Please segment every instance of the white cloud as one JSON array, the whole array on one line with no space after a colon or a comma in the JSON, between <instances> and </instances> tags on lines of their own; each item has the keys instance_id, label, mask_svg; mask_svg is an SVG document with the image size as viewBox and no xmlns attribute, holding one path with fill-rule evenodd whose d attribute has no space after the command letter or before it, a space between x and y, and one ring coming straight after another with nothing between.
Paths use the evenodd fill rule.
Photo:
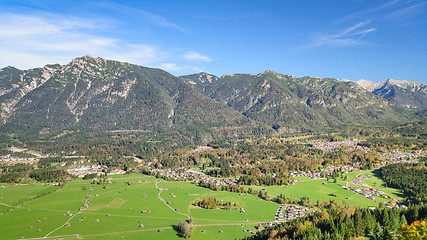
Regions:
<instances>
[{"instance_id":1,"label":"white cloud","mask_svg":"<svg viewBox=\"0 0 427 240\"><path fill-rule=\"evenodd\" d=\"M371 27L367 28L365 27L371 22L367 21L364 21L345 28L341 30L334 32L317 34L312 37L312 41L301 48L304 49L308 49L318 47L335 47L354 46L368 43L362 40L367 34L371 32L376 31L376 28Z\"/></svg>"},{"instance_id":2,"label":"white cloud","mask_svg":"<svg viewBox=\"0 0 427 240\"><path fill-rule=\"evenodd\" d=\"M205 55L203 55L197 52L191 51L192 52L187 52L182 55L183 58L190 61L198 61L211 62L212 60L211 58Z\"/></svg>"},{"instance_id":3,"label":"white cloud","mask_svg":"<svg viewBox=\"0 0 427 240\"><path fill-rule=\"evenodd\" d=\"M122 43L124 44L118 44L115 48L106 50L101 56L104 58L128 62L136 64L150 66L154 66L157 62L168 58L168 53L156 46L149 45L143 44L128 44Z\"/></svg>"},{"instance_id":4,"label":"white cloud","mask_svg":"<svg viewBox=\"0 0 427 240\"><path fill-rule=\"evenodd\" d=\"M160 50L157 46L145 44L131 44L122 39L102 36L102 31L105 26L95 20L48 14L40 16L28 16L17 14L12 14L2 13L0 17L0 67L11 65L23 69L39 67L47 63L58 63L65 64L73 58L78 56L82 56L88 54L139 64L152 65L166 57L165 51Z\"/></svg>"},{"instance_id":5,"label":"white cloud","mask_svg":"<svg viewBox=\"0 0 427 240\"><path fill-rule=\"evenodd\" d=\"M166 46L162 46L129 40L119 34L115 35L107 34L114 30L108 22L114 22L114 20L104 19L81 18L65 15L42 13L35 15L28 14L6 13L0 11L0 68L10 65L22 69L28 69L56 63L66 64L74 58L88 54L108 59L116 60L151 67L156 67L177 73L185 73L202 69L201 64L212 61L209 57L189 49L182 51L172 50ZM168 21L164 22L160 17L158 24L168 25Z\"/></svg>"},{"instance_id":6,"label":"white cloud","mask_svg":"<svg viewBox=\"0 0 427 240\"><path fill-rule=\"evenodd\" d=\"M168 71L180 71L184 68L178 66L174 63L163 63L158 66L158 68Z\"/></svg>"},{"instance_id":7,"label":"white cloud","mask_svg":"<svg viewBox=\"0 0 427 240\"><path fill-rule=\"evenodd\" d=\"M404 17L408 17L416 15L424 12L424 5L427 4L427 2L421 2L413 5L407 6L406 6L395 11L383 17L387 20L392 19L400 19Z\"/></svg>"}]
</instances>

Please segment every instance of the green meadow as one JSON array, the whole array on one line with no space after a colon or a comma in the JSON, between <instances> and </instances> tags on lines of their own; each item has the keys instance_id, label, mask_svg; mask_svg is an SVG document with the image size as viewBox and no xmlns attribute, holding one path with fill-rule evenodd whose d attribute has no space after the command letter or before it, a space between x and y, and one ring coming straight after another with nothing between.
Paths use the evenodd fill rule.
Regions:
<instances>
[{"instance_id":1,"label":"green meadow","mask_svg":"<svg viewBox=\"0 0 427 240\"><path fill-rule=\"evenodd\" d=\"M243 229L254 229L258 222L273 221L279 204L258 200L256 196L225 192L215 192L208 189L199 187L188 182L168 182L148 176L137 174L119 175L112 178L113 184L108 184L105 189L102 185L92 184L90 180L76 180L68 183L62 188L55 192L26 203L15 209L0 215L0 231L2 239L35 238L53 238L116 239L123 237L125 239L178 239L182 237L172 228L180 221L188 219L190 214L196 225L192 239L230 239L244 237L246 233ZM221 210L203 209L195 207L190 203L209 197L213 197L225 201L236 201L243 204L246 213L242 213L238 210ZM39 193L53 189L49 186L35 185L31 186L13 186L13 192L7 187L1 190L4 198L11 199L24 199L23 192ZM156 188L155 180L160 181ZM126 182L133 182L130 186ZM71 226L64 226L67 222ZM159 200L159 196L165 200Z\"/></svg>"},{"instance_id":2,"label":"green meadow","mask_svg":"<svg viewBox=\"0 0 427 240\"><path fill-rule=\"evenodd\" d=\"M340 185L344 185L352 180L358 174L362 175L366 174L374 178L363 179L363 181L372 187L382 191L392 197L400 201L404 199L404 196L400 190L386 187L384 181L379 177L378 170L365 170L357 172L350 172L346 175L348 179L344 181L339 178L335 184L332 179L328 181L325 179L311 179L308 177L296 177L300 182L294 185L284 186L250 186L253 189L259 191L264 189L270 196L274 197L281 194L291 198L299 199L303 197L308 197L313 202L319 201L336 200L340 202L346 201L349 205L367 207L377 207L379 202L388 202L392 200L379 197L376 197L375 201L369 199L361 195L350 190L343 189ZM364 188L363 186L352 184L350 182L349 186L356 186ZM244 187L249 188L249 186Z\"/></svg>"},{"instance_id":3,"label":"green meadow","mask_svg":"<svg viewBox=\"0 0 427 240\"><path fill-rule=\"evenodd\" d=\"M405 197L401 190L389 187L386 184L380 177L379 173L379 169L375 169L373 170L368 170L360 171L360 174L366 174L371 176L374 178L364 179L363 181L372 187L384 192L385 193L402 202Z\"/></svg>"},{"instance_id":4,"label":"green meadow","mask_svg":"<svg viewBox=\"0 0 427 240\"><path fill-rule=\"evenodd\" d=\"M192 218L195 225L192 239L231 239L244 237L251 234L243 230L254 229L257 224L273 221L279 204L258 199L256 195L216 191L200 187L188 182L170 182L139 174L129 175L117 175L110 178L114 182L106 186L94 184L89 180L83 180L77 179L66 184L63 188L47 185L1 185L0 193L1 201L0 208L4 213L0 215L0 233L3 239L33 238L108 239L175 239L182 238L173 228L180 221ZM321 201L326 201L331 199L357 206L377 206L377 203L349 190L342 189L338 184L346 184L340 180L335 183L323 179L315 180L305 177L299 177L300 182L294 185L286 186L249 186L256 190L265 189L270 196L284 195L293 198L309 197L312 202ZM238 210L206 209L195 207L192 203L214 196L218 201L231 202L238 202L245 212ZM403 196L398 190L385 187L377 172L373 171L360 171L360 174L367 174L374 177L365 180L368 184L385 192L400 200ZM357 174L353 172L348 174L348 182ZM50 192L51 193L30 201L33 197ZM20 206L8 212L4 211L19 205ZM377 198L378 202L391 200ZM64 226L67 222L71 226Z\"/></svg>"},{"instance_id":5,"label":"green meadow","mask_svg":"<svg viewBox=\"0 0 427 240\"><path fill-rule=\"evenodd\" d=\"M11 209L24 203L40 195L55 191L58 187L45 184L18 185L4 184L0 184L0 212L3 212L9 209Z\"/></svg>"}]
</instances>

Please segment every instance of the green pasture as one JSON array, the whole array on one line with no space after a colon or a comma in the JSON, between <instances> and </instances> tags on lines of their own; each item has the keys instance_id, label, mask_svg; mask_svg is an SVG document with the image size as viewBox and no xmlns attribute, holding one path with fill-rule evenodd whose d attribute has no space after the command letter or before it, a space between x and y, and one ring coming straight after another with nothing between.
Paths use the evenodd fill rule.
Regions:
<instances>
[{"instance_id":1,"label":"green pasture","mask_svg":"<svg viewBox=\"0 0 427 240\"><path fill-rule=\"evenodd\" d=\"M180 239L179 235L172 227L182 220L186 220L190 214L195 224L192 239L231 239L244 237L251 234L242 230L253 229L260 222L266 222L273 221L279 204L258 199L256 195L216 191L199 187L189 182L172 182L138 174L116 175L111 177L113 183L106 186L93 184L91 180L83 180L77 179L68 183L61 189L53 193L23 204L21 207L0 215L0 233L3 239L34 238L53 238L63 236L74 238L80 237L86 239L138 239ZM312 202L329 200L346 201L351 205L364 206L377 206L377 203L349 190L342 189L339 184L345 184L340 180L336 183L324 180L314 180L307 177L299 177L300 182L294 185L286 186L249 186L256 190L266 189L270 196L284 195L293 198L309 197ZM9 204L15 206L45 192L53 191L59 188L46 185L2 185L6 187L0 189L1 203ZM231 202L239 202L246 212L242 213L238 210L204 209L192 205L190 203L214 196L218 201ZM387 190L380 179L376 177L376 171L361 171L360 174L372 174L375 178L366 180L368 184L379 189L383 188ZM7 205L0 205L0 209L8 209ZM68 222L71 226L63 226ZM387 201L378 198L377 201ZM393 190L388 189L387 194ZM83 205L88 202L88 207ZM143 224L143 228L138 227ZM157 189L155 184L157 180Z\"/></svg>"},{"instance_id":2,"label":"green pasture","mask_svg":"<svg viewBox=\"0 0 427 240\"><path fill-rule=\"evenodd\" d=\"M373 176L373 178L367 179L363 179L364 182L372 187L384 192L385 193L395 198L400 201L403 201L405 197L401 190L389 187L387 187L385 182L381 179L379 173L379 169L375 169L373 170L366 170L360 171L360 174L366 174L372 176ZM391 199L387 200L390 201Z\"/></svg>"},{"instance_id":3,"label":"green pasture","mask_svg":"<svg viewBox=\"0 0 427 240\"><path fill-rule=\"evenodd\" d=\"M373 170L363 170L350 172L346 174L347 178L344 182L341 178L337 178L337 183L333 183L333 180L326 181L325 179L311 179L305 176L295 177L300 182L296 184L288 186L250 186L253 189L257 191L265 189L269 195L274 197L282 194L288 197L298 199L304 197L309 197L312 202L320 201L335 200L341 202L345 200L350 205L366 207L374 206L374 207L378 206L378 202L388 202L392 200L391 198L385 199L387 198L376 197L375 201L368 199L361 195L350 190L343 189L338 185L340 184L344 185L354 179L356 175L368 175L374 178L361 179L370 186L379 190L400 201L404 199L403 193L398 189L387 187L384 181L380 178L378 169ZM363 188L362 186L349 183L349 186L357 186ZM249 186L244 187L249 189Z\"/></svg>"},{"instance_id":4,"label":"green pasture","mask_svg":"<svg viewBox=\"0 0 427 240\"><path fill-rule=\"evenodd\" d=\"M0 186L5 187L0 189L0 213L17 206L23 203L28 201L37 196L57 190L58 188L57 186L36 184L26 185L1 184Z\"/></svg>"},{"instance_id":5,"label":"green pasture","mask_svg":"<svg viewBox=\"0 0 427 240\"><path fill-rule=\"evenodd\" d=\"M211 192L203 198L215 197L219 201L223 200L225 202L236 201L243 204L241 207L245 212L240 214L240 210L227 210L213 209L191 208L191 214L197 225L198 224L207 224L234 223L259 222L268 222L273 221L278 208L279 204L262 200L258 200L258 197L250 194L245 194L241 195L237 193L225 192Z\"/></svg>"},{"instance_id":6,"label":"green pasture","mask_svg":"<svg viewBox=\"0 0 427 240\"><path fill-rule=\"evenodd\" d=\"M373 206L378 206L377 203L362 196L352 191L344 189L339 186L339 182L335 183L331 180L327 181L322 179L308 179L300 182L296 184L287 186L268 186L264 187L258 186L251 186L251 188L258 191L265 188L268 194L273 197L278 196L281 194L291 198L299 199L303 197L309 197L310 201L315 203L317 200L322 201L335 200L339 202L343 202L344 200L350 205L366 207ZM339 196L337 197L333 196L332 194Z\"/></svg>"},{"instance_id":7,"label":"green pasture","mask_svg":"<svg viewBox=\"0 0 427 240\"><path fill-rule=\"evenodd\" d=\"M247 224L242 227L239 225L211 226L196 226L193 231L192 239L214 240L221 239L239 239L244 237L248 235L248 233L242 231L245 229L254 229L255 225L253 224ZM167 229L162 229L162 232L158 232L158 229L146 230L139 230L135 232L119 233L103 235L86 235L80 236L85 239L92 240L101 238L106 240L121 239L122 236L124 240L125 239L133 240L146 239L182 239L176 231L171 228ZM224 231L221 234L220 231Z\"/></svg>"},{"instance_id":8,"label":"green pasture","mask_svg":"<svg viewBox=\"0 0 427 240\"><path fill-rule=\"evenodd\" d=\"M357 175L363 176L364 175L368 175L374 177L372 178L367 178L361 180L370 186L370 187L375 188L379 190L400 201L403 201L405 197L401 190L389 187L387 187L385 182L381 179L379 172L379 169L375 169L371 170L363 170L350 172L346 174L348 182L352 181L355 177ZM374 199L379 202L388 202L392 200L393 199L386 199L378 197L378 198ZM361 187L362 186L356 185L351 185L351 184L348 186L357 186Z\"/></svg>"},{"instance_id":9,"label":"green pasture","mask_svg":"<svg viewBox=\"0 0 427 240\"><path fill-rule=\"evenodd\" d=\"M244 237L246 233L239 224L245 224L244 226L253 229L257 222L273 221L279 204L258 200L256 196L225 192L215 192L208 189L199 187L188 182L167 182L153 177L136 174L130 175L119 175L111 177L114 183L106 186L94 184L89 180L84 181L79 179L68 183L61 189L54 193L38 198L0 216L0 233L3 239L34 238L53 238L63 236L68 236L72 238L82 237L86 239L117 239L123 237L127 239L178 239L181 237L171 228L181 220L187 220L190 213L196 225L192 239L217 239L222 238L229 239ZM217 210L199 209L191 207L191 202L211 197L227 201L236 201L242 203L246 212L241 214L239 210ZM38 185L33 185L34 189L26 190L26 192L46 191L51 186L44 186L45 190ZM14 196L21 197L18 193L9 190L8 196ZM171 201L168 205L158 199L159 195L167 202ZM155 180L160 181L156 185L163 190L161 192L155 186ZM13 190L24 191L23 185ZM91 205L87 208L83 205L87 202ZM71 226L63 226L67 222ZM127 182L134 182L128 186ZM143 228L138 227L143 224ZM162 232L157 231L162 228Z\"/></svg>"}]
</instances>

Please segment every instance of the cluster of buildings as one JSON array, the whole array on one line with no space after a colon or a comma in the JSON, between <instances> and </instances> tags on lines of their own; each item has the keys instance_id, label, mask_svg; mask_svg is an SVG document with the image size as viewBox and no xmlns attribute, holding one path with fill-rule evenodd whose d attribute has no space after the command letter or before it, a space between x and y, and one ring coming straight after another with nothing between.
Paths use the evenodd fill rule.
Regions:
<instances>
[{"instance_id":1,"label":"cluster of buildings","mask_svg":"<svg viewBox=\"0 0 427 240\"><path fill-rule=\"evenodd\" d=\"M104 168L102 166L98 165L91 165L89 166L83 166L77 167L73 166L67 169L67 172L72 175L74 175L78 177L83 177L88 174L92 174L94 173L98 175L98 176L103 173ZM119 169L113 169L108 172L108 175L124 174L127 173L123 170Z\"/></svg>"},{"instance_id":2,"label":"cluster of buildings","mask_svg":"<svg viewBox=\"0 0 427 240\"><path fill-rule=\"evenodd\" d=\"M352 187L348 187L343 185L339 185L343 188L346 189L348 189L366 197L367 198L373 200L375 200L375 197L389 198L389 196L385 193L377 189L373 188L368 188Z\"/></svg>"},{"instance_id":3,"label":"cluster of buildings","mask_svg":"<svg viewBox=\"0 0 427 240\"><path fill-rule=\"evenodd\" d=\"M0 156L0 165L7 165L24 164L32 164L39 160L38 159L34 157L29 158L15 157L14 157L10 155L6 155L4 156Z\"/></svg>"},{"instance_id":4,"label":"cluster of buildings","mask_svg":"<svg viewBox=\"0 0 427 240\"><path fill-rule=\"evenodd\" d=\"M275 217L275 221L278 222L282 222L297 218L306 216L308 214L313 212L314 211L305 207L289 204L281 204L278 209Z\"/></svg>"},{"instance_id":5,"label":"cluster of buildings","mask_svg":"<svg viewBox=\"0 0 427 240\"><path fill-rule=\"evenodd\" d=\"M150 171L153 175L157 175L169 178L171 178L178 181L190 181L196 183L205 182L203 183L208 183L212 184L216 186L229 186L236 185L235 180L236 179L219 179L213 178L201 172L196 171L192 170L185 170L185 168L171 169L162 169L152 168L154 169L150 169Z\"/></svg>"},{"instance_id":6,"label":"cluster of buildings","mask_svg":"<svg viewBox=\"0 0 427 240\"><path fill-rule=\"evenodd\" d=\"M93 165L89 166L75 167L74 166L67 169L67 172L72 175L74 175L78 177L84 177L85 175L95 173L99 175L102 171L102 170L101 166L97 165Z\"/></svg>"},{"instance_id":7,"label":"cluster of buildings","mask_svg":"<svg viewBox=\"0 0 427 240\"><path fill-rule=\"evenodd\" d=\"M349 183L352 183L357 185L368 186L365 182L362 181L362 179L372 178L372 177L366 174L365 175L357 176Z\"/></svg>"},{"instance_id":8,"label":"cluster of buildings","mask_svg":"<svg viewBox=\"0 0 427 240\"><path fill-rule=\"evenodd\" d=\"M377 168L385 166L390 164L403 163L413 163L414 161L409 158L403 158L399 159L394 159L390 161L386 160L379 162L376 163L375 166Z\"/></svg>"},{"instance_id":9,"label":"cluster of buildings","mask_svg":"<svg viewBox=\"0 0 427 240\"><path fill-rule=\"evenodd\" d=\"M353 171L360 170L360 164L361 163L357 162L352 165L348 165L338 166L329 165L328 167L317 170L309 171L302 171L298 172L294 171L289 174L293 177L306 176L312 179L316 179L321 178L324 176L329 175L335 172L340 172L347 173Z\"/></svg>"},{"instance_id":10,"label":"cluster of buildings","mask_svg":"<svg viewBox=\"0 0 427 240\"><path fill-rule=\"evenodd\" d=\"M358 143L359 141L356 139L349 139L344 141L330 142L317 142L311 141L306 143L313 145L312 146L319 149L321 149L320 150L329 152L338 147L351 147L355 149L366 151L370 150L369 149L368 147L363 146L359 146Z\"/></svg>"},{"instance_id":11,"label":"cluster of buildings","mask_svg":"<svg viewBox=\"0 0 427 240\"><path fill-rule=\"evenodd\" d=\"M405 160L415 159L418 158L423 157L427 155L427 152L423 152L422 150L417 150L413 153L408 153L396 150L396 151L391 152L387 153L381 153L381 155L383 158L390 159L391 162L394 163L394 161Z\"/></svg>"},{"instance_id":12,"label":"cluster of buildings","mask_svg":"<svg viewBox=\"0 0 427 240\"><path fill-rule=\"evenodd\" d=\"M341 172L346 173L354 171L361 170L359 161L351 165L335 166L331 165L325 168L317 170L309 171L292 172L289 174L293 177L306 176L312 179L322 178L322 176L326 176L331 174L335 172ZM375 167L382 167L390 164L403 163L412 163L414 159L425 156L427 155L427 152L422 152L422 150L418 150L413 153L409 153L398 151L387 153L381 153L381 157L388 160L384 160L375 164ZM362 184L356 183L354 184L365 185L364 183Z\"/></svg>"}]
</instances>

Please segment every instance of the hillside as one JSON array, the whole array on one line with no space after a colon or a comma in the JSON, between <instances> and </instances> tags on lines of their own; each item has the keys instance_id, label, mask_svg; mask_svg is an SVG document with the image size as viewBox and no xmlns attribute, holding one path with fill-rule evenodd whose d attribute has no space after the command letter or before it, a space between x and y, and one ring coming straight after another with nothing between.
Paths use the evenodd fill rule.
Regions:
<instances>
[{"instance_id":1,"label":"hillside","mask_svg":"<svg viewBox=\"0 0 427 240\"><path fill-rule=\"evenodd\" d=\"M354 82L344 81L328 78L320 78L308 77L298 78L288 75L284 75L270 71L266 71L259 74L230 74L223 76L217 80L209 82L199 80L204 79L206 74L183 76L191 85L213 99L225 103L251 119L267 124L279 132L295 132L313 130L336 125L356 123L378 123L382 124L395 123L408 120L411 114L404 110L397 107L392 103L367 91Z\"/></svg>"},{"instance_id":2,"label":"hillside","mask_svg":"<svg viewBox=\"0 0 427 240\"><path fill-rule=\"evenodd\" d=\"M88 56L84 56L73 60L67 65L48 65L42 68L23 70L7 67L0 70L0 114L2 123L14 124L26 129L36 130L42 133L54 133L65 129L108 130L126 129L178 134L205 142L218 137L232 137L256 134L290 133L312 131L347 124L393 124L415 119L414 113L398 104L373 94L353 82L333 79L308 77L298 78L269 71L258 74L230 74L220 77L205 73L176 77L162 70ZM424 93L425 89L415 84L411 89Z\"/></svg>"},{"instance_id":3,"label":"hillside","mask_svg":"<svg viewBox=\"0 0 427 240\"><path fill-rule=\"evenodd\" d=\"M27 128L38 129L42 132L50 132L65 129L86 129L99 130L132 129L151 131L179 131L183 134L191 134L207 140L218 134L225 135L232 135L236 133L245 133L250 134L253 129L261 130L252 121L229 107L211 99L194 90L180 79L162 70L150 68L88 56L75 59L67 65L49 65L41 68L22 71L12 67L1 69L0 74L0 88L1 118L3 123L12 123ZM264 129L267 133L272 130Z\"/></svg>"},{"instance_id":4,"label":"hillside","mask_svg":"<svg viewBox=\"0 0 427 240\"><path fill-rule=\"evenodd\" d=\"M416 82L412 81L402 81L389 79L384 81L375 83L370 81L364 80L357 81L358 84L376 95L383 97L389 101L401 106L412 109L416 109L422 111L427 110L427 86L421 83Z\"/></svg>"}]
</instances>

